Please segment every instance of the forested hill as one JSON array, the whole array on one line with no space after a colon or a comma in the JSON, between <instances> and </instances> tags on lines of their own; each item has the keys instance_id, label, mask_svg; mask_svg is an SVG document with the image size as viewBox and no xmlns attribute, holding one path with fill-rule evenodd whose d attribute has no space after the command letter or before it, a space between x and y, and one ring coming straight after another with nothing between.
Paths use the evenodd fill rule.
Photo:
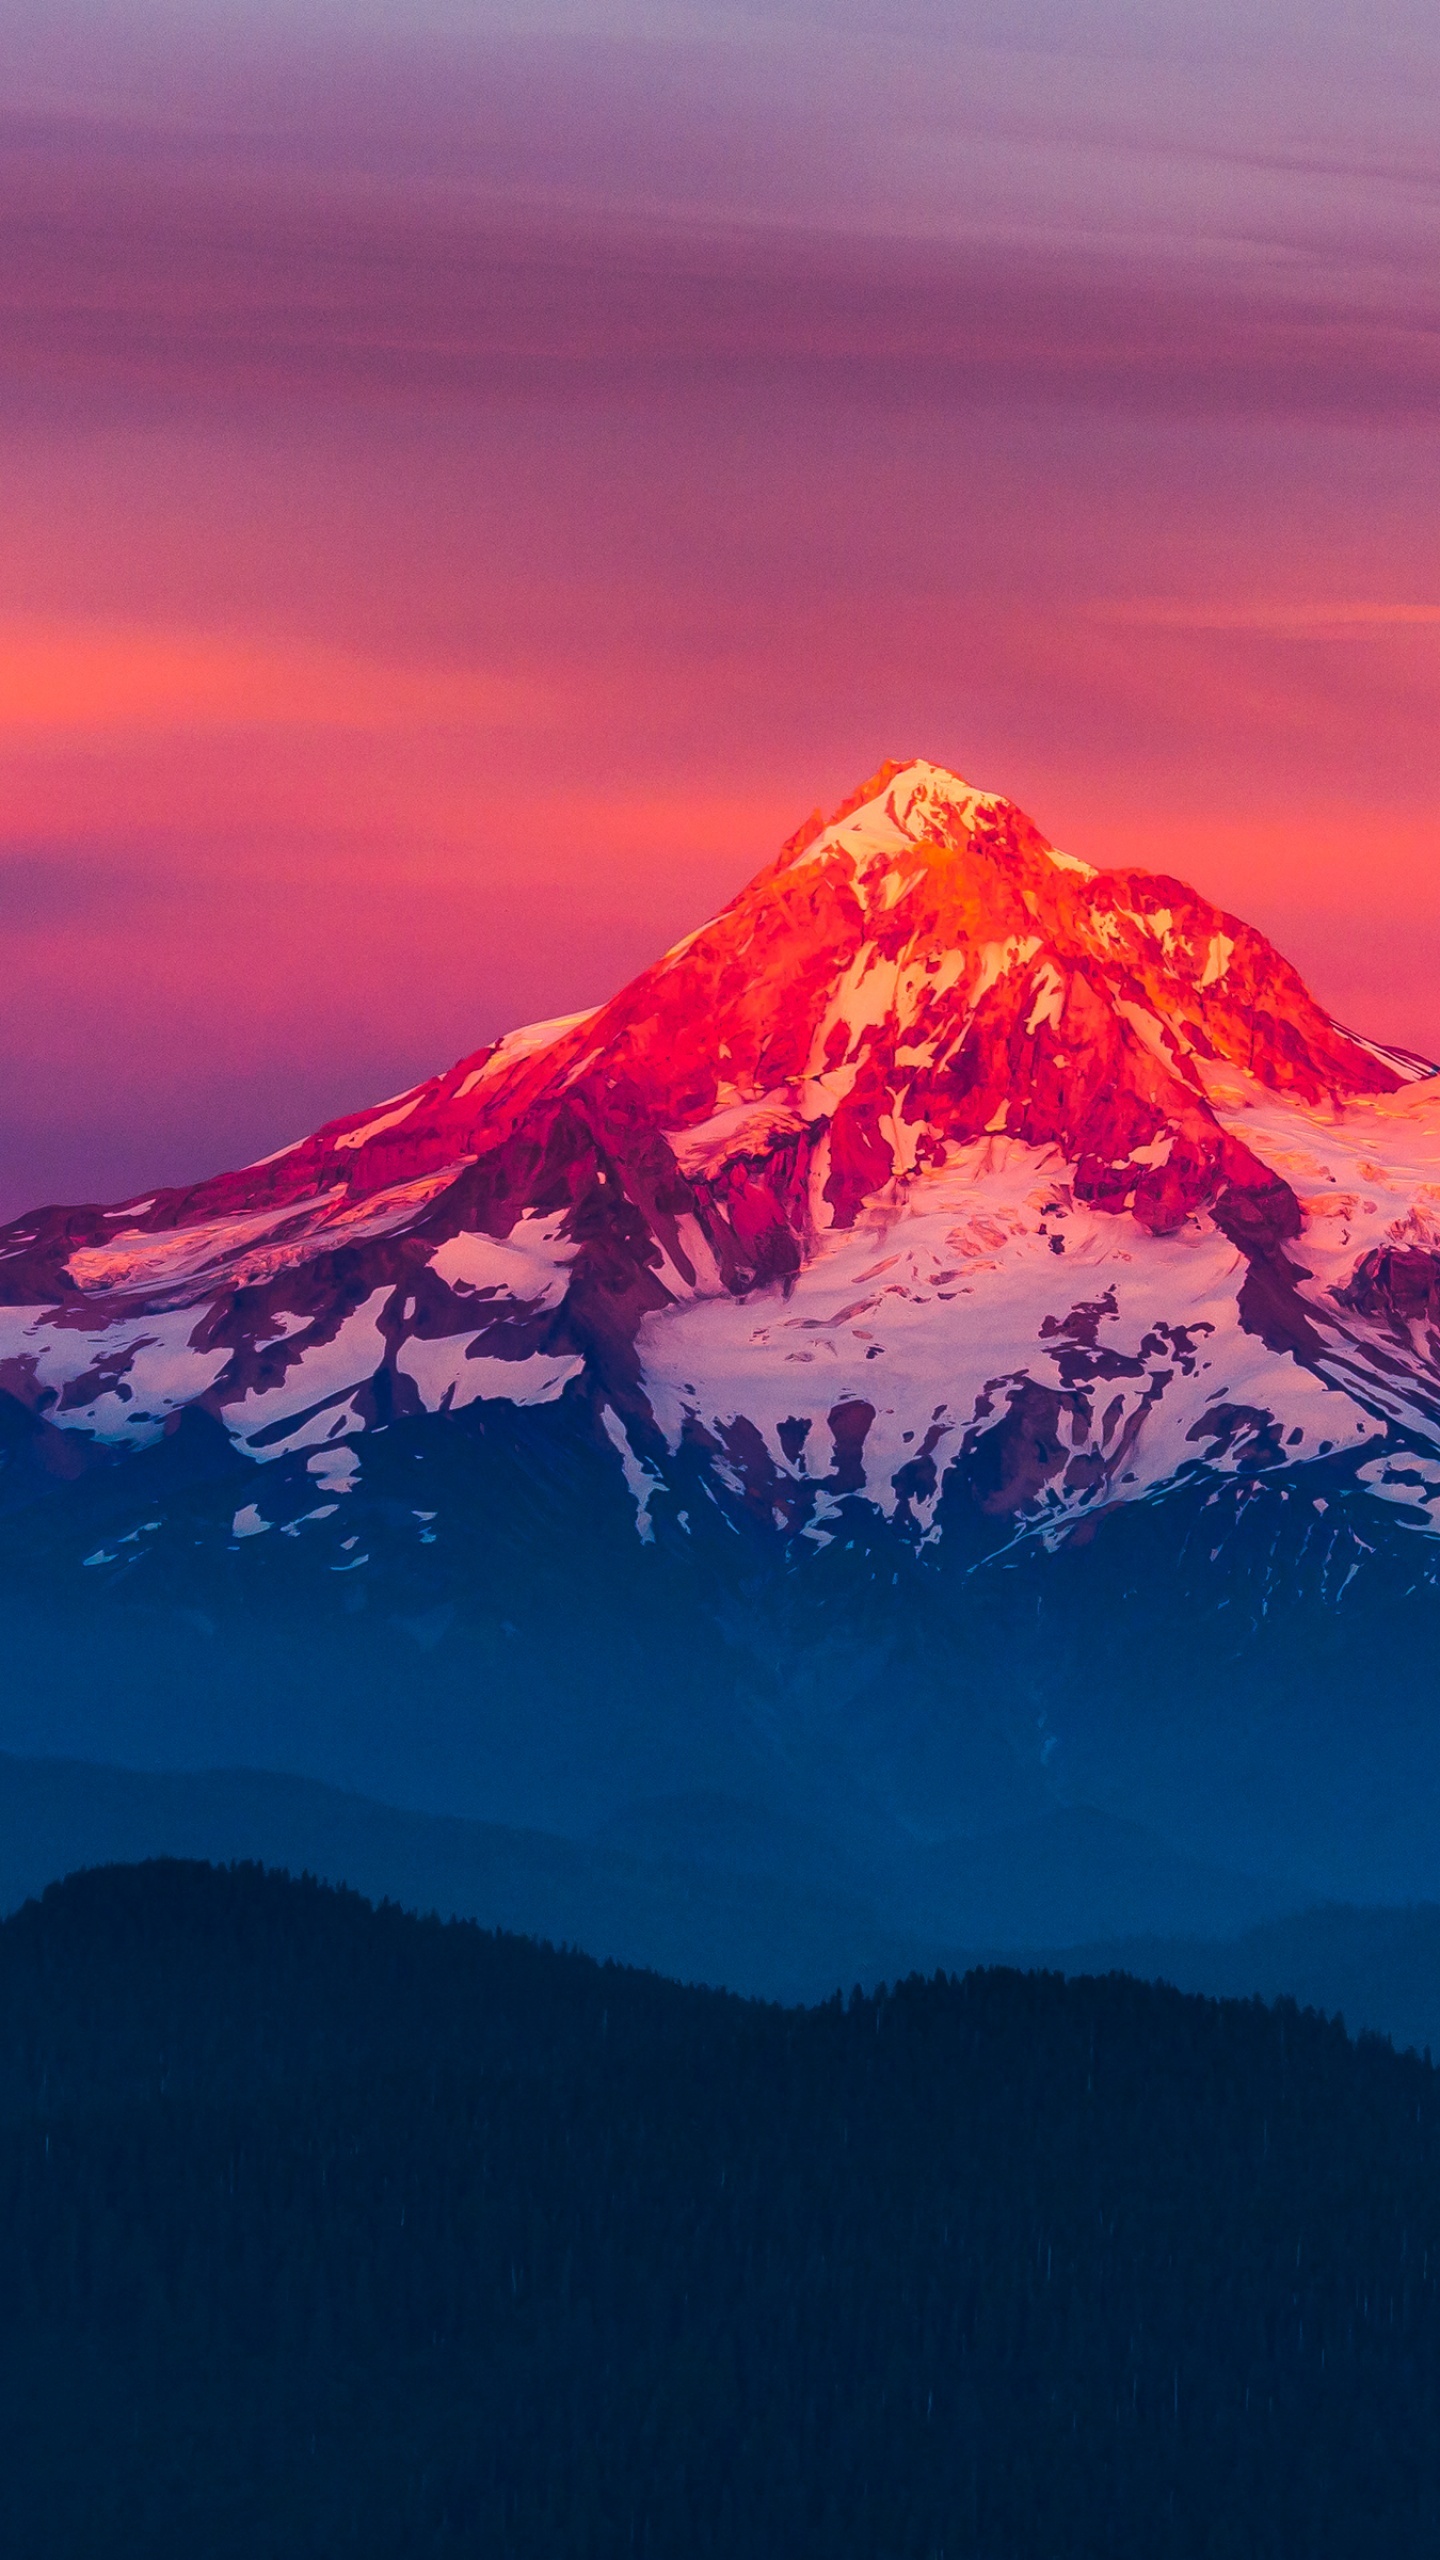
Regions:
<instances>
[{"instance_id":1,"label":"forested hill","mask_svg":"<svg viewBox=\"0 0 1440 2560\"><path fill-rule=\"evenodd\" d=\"M992 1971L798 2012L747 2003L259 1872L163 1863L80 1875L0 1925L0 2456L7 2553L19 2560L426 2560L431 2553L512 2560L1199 2560L1405 2559L1440 2548L1440 2087L1429 2065L1289 2007L1210 2001L1150 1985Z\"/></svg>"}]
</instances>

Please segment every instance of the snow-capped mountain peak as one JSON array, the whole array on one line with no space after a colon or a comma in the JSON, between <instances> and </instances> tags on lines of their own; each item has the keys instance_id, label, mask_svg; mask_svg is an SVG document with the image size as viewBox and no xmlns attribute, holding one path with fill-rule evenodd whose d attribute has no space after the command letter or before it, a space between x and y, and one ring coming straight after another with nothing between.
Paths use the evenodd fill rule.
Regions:
<instances>
[{"instance_id":1,"label":"snow-capped mountain peak","mask_svg":"<svg viewBox=\"0 0 1440 2560\"><path fill-rule=\"evenodd\" d=\"M730 905L594 1011L524 1029L252 1166L112 1209L46 1210L0 1233L0 1386L49 1431L142 1447L196 1404L255 1462L360 1443L382 1421L494 1402L561 1405L616 1447L643 1522L682 1449L708 1469L712 1492L813 1537L851 1496L929 1528L947 1470L969 1471L980 1507L1051 1525L1206 1466L1235 1470L1323 1452L1388 1451L1398 1431L1439 1452L1440 1093L1425 1062L1343 1031L1262 935L1165 874L1098 870L1054 850L1013 803L919 760L884 767L831 820L811 820Z\"/></svg>"}]
</instances>

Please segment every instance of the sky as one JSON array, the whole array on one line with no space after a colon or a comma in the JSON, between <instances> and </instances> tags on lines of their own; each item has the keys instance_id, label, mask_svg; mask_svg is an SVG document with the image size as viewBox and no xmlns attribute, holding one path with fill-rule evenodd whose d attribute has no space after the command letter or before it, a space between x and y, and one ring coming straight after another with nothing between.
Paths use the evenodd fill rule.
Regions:
<instances>
[{"instance_id":1,"label":"sky","mask_svg":"<svg viewBox=\"0 0 1440 2560\"><path fill-rule=\"evenodd\" d=\"M1440 16L1407 1L1259 0L799 0L767 7L426 5L51 0L0 29L0 1213L196 1178L398 1089L516 1023L593 1004L725 900L815 805L832 806L887 755L925 754L1015 798L1071 852L1175 872L1270 932L1345 1022L1440 1055L1440 139Z\"/></svg>"}]
</instances>

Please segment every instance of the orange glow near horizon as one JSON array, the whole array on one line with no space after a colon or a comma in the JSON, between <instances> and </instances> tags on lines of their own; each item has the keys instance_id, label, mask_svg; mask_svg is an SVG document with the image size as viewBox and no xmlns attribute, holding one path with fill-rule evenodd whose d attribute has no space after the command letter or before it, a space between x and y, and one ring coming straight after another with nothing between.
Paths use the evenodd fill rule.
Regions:
<instances>
[{"instance_id":1,"label":"orange glow near horizon","mask_svg":"<svg viewBox=\"0 0 1440 2560\"><path fill-rule=\"evenodd\" d=\"M126 743L157 732L195 733L253 729L371 732L457 726L473 728L543 718L548 707L543 688L478 671L384 663L320 646L201 630L165 630L74 621L37 622L0 618L0 753L36 734L115 738Z\"/></svg>"}]
</instances>

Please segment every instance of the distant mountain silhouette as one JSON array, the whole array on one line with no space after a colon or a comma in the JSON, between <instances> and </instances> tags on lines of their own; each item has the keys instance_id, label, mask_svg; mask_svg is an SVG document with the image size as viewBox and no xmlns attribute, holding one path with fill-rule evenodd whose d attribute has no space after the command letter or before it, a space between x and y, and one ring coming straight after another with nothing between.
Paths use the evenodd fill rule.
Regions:
<instances>
[{"instance_id":1,"label":"distant mountain silhouette","mask_svg":"<svg viewBox=\"0 0 1440 2560\"><path fill-rule=\"evenodd\" d=\"M1082 1811L950 1848L922 1888L930 1903L878 1898L867 1875L839 1873L823 1833L806 1842L742 1805L708 1799L647 1807L583 1840L404 1811L305 1780L261 1771L148 1772L0 1755L0 1913L78 1869L162 1857L256 1861L445 1917L462 1917L673 1976L772 1999L820 2000L841 1989L986 1961L1073 1973L1123 1971L1213 1995L1289 1997L1406 2045L1440 2051L1440 1904L1384 1908L1310 1907L1241 1927L1258 1896L1249 1880L1188 1868L1131 1828ZM1079 1943L1045 1943L1046 1919L1103 1906L1125 1934ZM1163 1911L1188 1934L1159 1935L1155 1915Z\"/></svg>"}]
</instances>

